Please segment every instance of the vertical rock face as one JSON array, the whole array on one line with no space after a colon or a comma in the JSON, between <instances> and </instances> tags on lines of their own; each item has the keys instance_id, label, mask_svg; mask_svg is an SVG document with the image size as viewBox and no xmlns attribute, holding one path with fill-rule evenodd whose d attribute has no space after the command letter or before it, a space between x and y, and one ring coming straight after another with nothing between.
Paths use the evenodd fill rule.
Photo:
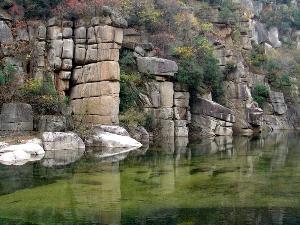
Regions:
<instances>
[{"instance_id":1,"label":"vertical rock face","mask_svg":"<svg viewBox=\"0 0 300 225\"><path fill-rule=\"evenodd\" d=\"M32 131L33 129L33 113L32 108L30 105L22 103L9 103L7 104L3 104L2 109L0 116L0 131Z\"/></svg>"},{"instance_id":2,"label":"vertical rock face","mask_svg":"<svg viewBox=\"0 0 300 225\"><path fill-rule=\"evenodd\" d=\"M151 116L152 120L153 126L159 128L159 136L167 138L174 144L174 137L188 137L189 132L188 127L190 120L189 102L190 96L188 89L179 84L169 81L174 75L177 72L178 68L177 64L173 61L154 57L138 57L137 58L137 66L140 73L154 75L155 78L147 83L147 95L142 97L144 100L144 107L146 112Z\"/></svg>"},{"instance_id":3,"label":"vertical rock face","mask_svg":"<svg viewBox=\"0 0 300 225\"><path fill-rule=\"evenodd\" d=\"M191 136L197 137L202 136L231 136L233 133L232 127L235 122L235 113L230 109L223 106L212 101L201 98L198 98L193 100L191 111L192 115L191 132Z\"/></svg>"},{"instance_id":4,"label":"vertical rock face","mask_svg":"<svg viewBox=\"0 0 300 225\"><path fill-rule=\"evenodd\" d=\"M77 21L75 26L77 25L74 32L75 36L75 50L74 59L77 66L73 69L72 78L71 78L73 85L70 93L71 105L74 113L78 119L83 119L86 123L101 124L118 124L119 105L120 79L120 70L118 62L119 58L119 50L121 46L123 38L123 29L114 27L104 24L98 24L94 17L92 26L86 26L81 22Z\"/></svg>"}]
</instances>

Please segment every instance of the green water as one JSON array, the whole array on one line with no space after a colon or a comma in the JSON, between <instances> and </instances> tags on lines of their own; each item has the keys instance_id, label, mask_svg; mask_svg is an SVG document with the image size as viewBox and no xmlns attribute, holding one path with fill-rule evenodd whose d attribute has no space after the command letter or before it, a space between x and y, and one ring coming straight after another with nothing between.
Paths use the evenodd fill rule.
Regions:
<instances>
[{"instance_id":1,"label":"green water","mask_svg":"<svg viewBox=\"0 0 300 225\"><path fill-rule=\"evenodd\" d=\"M211 225L228 224L260 224L264 225L275 224L300 224L300 133L279 133L260 137L247 138L243 137L229 138L219 138L213 141L209 140L199 141L191 143L186 147L185 140L177 140L171 144L162 143L162 147L155 147L144 149L114 158L100 159L98 153L57 153L42 161L16 167L0 166L0 224L22 224L61 225L88 224L159 225L163 224L174 225L184 225L207 224Z\"/></svg>"}]
</instances>

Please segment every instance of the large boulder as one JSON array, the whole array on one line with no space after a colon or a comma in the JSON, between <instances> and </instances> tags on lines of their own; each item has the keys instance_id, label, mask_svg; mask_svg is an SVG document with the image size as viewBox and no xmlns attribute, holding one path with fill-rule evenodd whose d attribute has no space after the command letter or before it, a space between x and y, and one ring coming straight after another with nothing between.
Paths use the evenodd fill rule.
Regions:
<instances>
[{"instance_id":1,"label":"large boulder","mask_svg":"<svg viewBox=\"0 0 300 225\"><path fill-rule=\"evenodd\" d=\"M132 138L128 136L123 136L111 133L105 132L97 132L97 133L89 137L86 141L86 145L90 147L97 147L116 148L130 148L134 147L138 148L142 146L142 144Z\"/></svg>"},{"instance_id":2,"label":"large boulder","mask_svg":"<svg viewBox=\"0 0 300 225\"><path fill-rule=\"evenodd\" d=\"M25 144L11 145L10 145L4 148L1 148L0 150L0 154L2 153L13 152L18 150L23 151L31 155L42 155L46 152L44 150L39 144L35 143L29 143L31 142Z\"/></svg>"},{"instance_id":3,"label":"large boulder","mask_svg":"<svg viewBox=\"0 0 300 225\"><path fill-rule=\"evenodd\" d=\"M129 136L128 132L123 128L118 126L106 126L98 125L93 127L92 131L92 135L91 135L87 138L85 142L87 147L93 147L112 148L138 148L142 146L142 144L137 141Z\"/></svg>"},{"instance_id":4,"label":"large boulder","mask_svg":"<svg viewBox=\"0 0 300 225\"><path fill-rule=\"evenodd\" d=\"M7 165L22 165L30 161L34 161L39 160L44 156L45 152L43 148L37 143L28 141L27 143L23 144L13 145L9 145L5 147L0 149L0 163Z\"/></svg>"},{"instance_id":5,"label":"large boulder","mask_svg":"<svg viewBox=\"0 0 300 225\"><path fill-rule=\"evenodd\" d=\"M142 73L154 75L167 76L174 76L174 74L178 71L178 67L176 63L176 62L169 60L160 58L152 57L139 57L138 56L137 61L138 70Z\"/></svg>"},{"instance_id":6,"label":"large boulder","mask_svg":"<svg viewBox=\"0 0 300 225\"><path fill-rule=\"evenodd\" d=\"M44 132L42 135L42 139L45 151L67 150L73 150L75 151L79 149L85 149L85 145L81 138L76 134L72 132Z\"/></svg>"},{"instance_id":7,"label":"large boulder","mask_svg":"<svg viewBox=\"0 0 300 225\"><path fill-rule=\"evenodd\" d=\"M5 131L32 131L33 129L33 113L32 108L29 104L21 103L7 103L3 104L2 109L0 116L0 130Z\"/></svg>"}]
</instances>

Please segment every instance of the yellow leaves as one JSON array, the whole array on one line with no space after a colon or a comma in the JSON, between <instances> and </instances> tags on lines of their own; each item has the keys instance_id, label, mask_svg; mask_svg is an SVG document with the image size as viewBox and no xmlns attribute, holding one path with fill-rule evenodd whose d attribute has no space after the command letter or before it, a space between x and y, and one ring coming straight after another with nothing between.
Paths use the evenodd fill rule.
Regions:
<instances>
[{"instance_id":1,"label":"yellow leaves","mask_svg":"<svg viewBox=\"0 0 300 225\"><path fill-rule=\"evenodd\" d=\"M196 17L193 13L183 12L185 13L180 13L174 16L174 18L176 26L196 30L194 31L211 32L213 28L213 24L208 22L203 22Z\"/></svg>"},{"instance_id":2,"label":"yellow leaves","mask_svg":"<svg viewBox=\"0 0 300 225\"><path fill-rule=\"evenodd\" d=\"M193 57L194 51L192 47L187 46L184 46L180 47L176 47L174 50L175 54L180 56L181 57L185 59L188 59Z\"/></svg>"},{"instance_id":3,"label":"yellow leaves","mask_svg":"<svg viewBox=\"0 0 300 225\"><path fill-rule=\"evenodd\" d=\"M162 14L159 10L154 9L154 6L152 9L152 7L150 8L145 8L145 10L141 11L139 14L140 17L145 21L150 21L154 23L157 23Z\"/></svg>"}]
</instances>

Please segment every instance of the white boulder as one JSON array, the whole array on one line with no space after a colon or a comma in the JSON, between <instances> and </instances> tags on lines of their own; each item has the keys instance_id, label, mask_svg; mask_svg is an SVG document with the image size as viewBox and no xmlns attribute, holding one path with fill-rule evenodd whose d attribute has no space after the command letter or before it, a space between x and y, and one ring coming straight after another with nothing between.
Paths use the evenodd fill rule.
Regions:
<instances>
[{"instance_id":1,"label":"white boulder","mask_svg":"<svg viewBox=\"0 0 300 225\"><path fill-rule=\"evenodd\" d=\"M44 150L39 144L35 143L25 143L27 144L11 145L4 148L0 149L0 154L3 153L11 152L22 151L31 155L42 155L46 152Z\"/></svg>"},{"instance_id":2,"label":"white boulder","mask_svg":"<svg viewBox=\"0 0 300 225\"><path fill-rule=\"evenodd\" d=\"M142 146L142 144L134 139L128 136L124 136L107 132L99 131L101 132L97 132L86 140L86 145L90 147L97 147L116 148L130 148L134 147L138 148Z\"/></svg>"}]
</instances>

